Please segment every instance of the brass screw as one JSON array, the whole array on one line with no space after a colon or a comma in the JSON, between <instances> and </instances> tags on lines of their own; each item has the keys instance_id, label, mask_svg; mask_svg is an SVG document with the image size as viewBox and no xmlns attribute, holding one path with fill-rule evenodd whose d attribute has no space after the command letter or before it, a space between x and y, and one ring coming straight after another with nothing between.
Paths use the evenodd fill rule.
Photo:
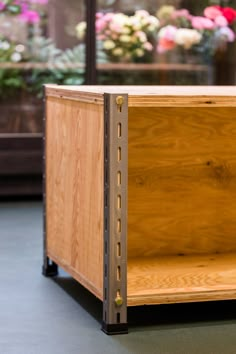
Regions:
<instances>
[{"instance_id":1,"label":"brass screw","mask_svg":"<svg viewBox=\"0 0 236 354\"><path fill-rule=\"evenodd\" d=\"M119 295L115 298L115 302L116 306L121 306L123 303L123 298Z\"/></svg>"},{"instance_id":2,"label":"brass screw","mask_svg":"<svg viewBox=\"0 0 236 354\"><path fill-rule=\"evenodd\" d=\"M118 107L119 112L121 112L122 106L124 102L124 98L121 96L117 96L116 99L116 103Z\"/></svg>"},{"instance_id":3,"label":"brass screw","mask_svg":"<svg viewBox=\"0 0 236 354\"><path fill-rule=\"evenodd\" d=\"M116 102L118 106L121 106L123 104L124 100L122 96L117 96L116 98Z\"/></svg>"}]
</instances>

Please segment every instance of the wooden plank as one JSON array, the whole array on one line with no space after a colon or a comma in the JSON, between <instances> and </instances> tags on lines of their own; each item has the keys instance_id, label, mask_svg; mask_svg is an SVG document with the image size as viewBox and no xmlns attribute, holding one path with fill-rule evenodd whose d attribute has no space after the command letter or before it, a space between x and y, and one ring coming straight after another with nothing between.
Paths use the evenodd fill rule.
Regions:
<instances>
[{"instance_id":1,"label":"wooden plank","mask_svg":"<svg viewBox=\"0 0 236 354\"><path fill-rule=\"evenodd\" d=\"M63 70L68 69L84 69L85 65L82 63L65 63L45 62L47 63L41 62L22 62L18 63L6 62L1 62L0 65L0 69L11 69L28 70L39 69L43 70L54 69L59 69Z\"/></svg>"},{"instance_id":2,"label":"wooden plank","mask_svg":"<svg viewBox=\"0 0 236 354\"><path fill-rule=\"evenodd\" d=\"M183 63L98 63L97 66L97 70L100 71L126 71L124 72L131 71L145 71L143 72L152 71L176 71L185 72L194 71L207 72L210 68L206 65L193 64Z\"/></svg>"},{"instance_id":3,"label":"wooden plank","mask_svg":"<svg viewBox=\"0 0 236 354\"><path fill-rule=\"evenodd\" d=\"M52 96L59 97L63 99L79 100L99 104L104 104L103 95L105 92L110 93L118 93L129 94L129 107L181 107L207 107L212 106L217 107L228 106L232 106L236 107L236 87L234 86L182 86L101 86L68 86L46 85L46 89L47 95Z\"/></svg>"},{"instance_id":4,"label":"wooden plank","mask_svg":"<svg viewBox=\"0 0 236 354\"><path fill-rule=\"evenodd\" d=\"M85 286L98 297L102 298L103 290L103 111L102 106L91 104L51 98L47 98L46 141L47 166L46 173L47 247L48 255L67 271L80 281Z\"/></svg>"},{"instance_id":5,"label":"wooden plank","mask_svg":"<svg viewBox=\"0 0 236 354\"><path fill-rule=\"evenodd\" d=\"M52 85L45 85L46 95L52 97L60 99L80 101L81 102L103 105L104 101L104 92L99 92L99 90L90 91L90 86L70 86L54 85L50 84Z\"/></svg>"},{"instance_id":6,"label":"wooden plank","mask_svg":"<svg viewBox=\"0 0 236 354\"><path fill-rule=\"evenodd\" d=\"M135 258L129 259L128 266L128 306L133 306L149 304L159 304L183 302L206 301L232 299L236 299L236 253L219 255L214 254L180 257L182 256L148 258Z\"/></svg>"},{"instance_id":7,"label":"wooden plank","mask_svg":"<svg viewBox=\"0 0 236 354\"><path fill-rule=\"evenodd\" d=\"M112 70L113 71L154 71L158 70L163 71L200 71L207 72L209 66L205 65L182 63L97 63L97 70L102 71ZM53 69L59 69L63 70L68 69L85 69L84 63L61 63L49 62L45 63L39 62L24 62L18 63L0 62L0 69L14 69L25 70L40 69L44 70Z\"/></svg>"},{"instance_id":8,"label":"wooden plank","mask_svg":"<svg viewBox=\"0 0 236 354\"><path fill-rule=\"evenodd\" d=\"M128 257L152 257L158 255L210 253L236 251L236 145L236 129L235 108L196 108L192 109L182 108L165 108L160 109L130 108L129 112L128 177Z\"/></svg>"}]
</instances>

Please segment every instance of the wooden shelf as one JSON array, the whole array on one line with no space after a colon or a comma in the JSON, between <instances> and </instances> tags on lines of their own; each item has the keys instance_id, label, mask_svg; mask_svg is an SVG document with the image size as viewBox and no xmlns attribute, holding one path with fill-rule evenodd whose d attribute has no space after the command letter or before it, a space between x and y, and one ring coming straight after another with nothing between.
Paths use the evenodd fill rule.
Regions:
<instances>
[{"instance_id":1,"label":"wooden shelf","mask_svg":"<svg viewBox=\"0 0 236 354\"><path fill-rule=\"evenodd\" d=\"M190 71L203 71L207 72L210 68L206 65L194 64L171 63L97 63L97 71L106 71L110 70L115 71ZM5 62L0 62L0 69L18 69L22 70L43 69L47 69L56 68L61 69L63 65L54 63L28 62L15 63ZM64 64L62 68L75 69L81 69L85 68L84 63L70 63L68 64Z\"/></svg>"},{"instance_id":2,"label":"wooden shelf","mask_svg":"<svg viewBox=\"0 0 236 354\"><path fill-rule=\"evenodd\" d=\"M206 65L192 64L185 63L187 64L177 63L106 63L102 64L97 64L97 67L98 71L106 71L110 70L115 71L187 71L191 72L192 71L203 71L207 72L210 68Z\"/></svg>"},{"instance_id":3,"label":"wooden shelf","mask_svg":"<svg viewBox=\"0 0 236 354\"><path fill-rule=\"evenodd\" d=\"M62 68L75 69L83 68L85 67L83 63L76 63L64 64L62 67L62 64L51 63L35 62L26 62L16 63L4 62L0 62L0 68L3 69L14 69L25 70L40 69L44 70L51 69L57 69L55 68L62 69Z\"/></svg>"},{"instance_id":4,"label":"wooden shelf","mask_svg":"<svg viewBox=\"0 0 236 354\"><path fill-rule=\"evenodd\" d=\"M128 260L128 280L127 284L128 302L128 306L132 306L148 304L158 304L171 303L200 301L230 299L235 299L236 295L236 253L228 254L216 254L183 256L167 256L152 258L132 258Z\"/></svg>"}]
</instances>

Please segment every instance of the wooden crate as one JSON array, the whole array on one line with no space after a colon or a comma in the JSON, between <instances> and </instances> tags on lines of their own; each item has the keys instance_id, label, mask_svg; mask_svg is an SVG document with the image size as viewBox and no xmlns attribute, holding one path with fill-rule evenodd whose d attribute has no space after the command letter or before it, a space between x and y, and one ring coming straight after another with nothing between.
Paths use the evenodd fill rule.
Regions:
<instances>
[{"instance_id":1,"label":"wooden crate","mask_svg":"<svg viewBox=\"0 0 236 354\"><path fill-rule=\"evenodd\" d=\"M45 202L45 247L43 271L45 275L55 275L59 264L103 302L103 330L107 333L127 332L127 306L232 299L236 298L236 117L236 87L222 87L90 86L70 87L47 85L46 90L46 138L45 151L46 155Z\"/></svg>"}]
</instances>

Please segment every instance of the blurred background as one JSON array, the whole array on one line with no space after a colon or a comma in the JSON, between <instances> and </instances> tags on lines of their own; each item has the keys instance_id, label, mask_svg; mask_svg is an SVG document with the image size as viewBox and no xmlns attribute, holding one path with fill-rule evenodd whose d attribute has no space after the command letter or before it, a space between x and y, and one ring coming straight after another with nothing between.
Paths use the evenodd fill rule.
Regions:
<instances>
[{"instance_id":1,"label":"blurred background","mask_svg":"<svg viewBox=\"0 0 236 354\"><path fill-rule=\"evenodd\" d=\"M236 1L184 0L148 0L100 0L96 1L74 0L1 0L0 5L0 197L23 196L42 196L42 162L43 110L43 83L53 83L67 85L98 84L127 85L236 85L236 46L235 42L236 18ZM96 38L96 51L88 50L89 45L91 50ZM94 73L89 82L88 72Z\"/></svg>"}]
</instances>

